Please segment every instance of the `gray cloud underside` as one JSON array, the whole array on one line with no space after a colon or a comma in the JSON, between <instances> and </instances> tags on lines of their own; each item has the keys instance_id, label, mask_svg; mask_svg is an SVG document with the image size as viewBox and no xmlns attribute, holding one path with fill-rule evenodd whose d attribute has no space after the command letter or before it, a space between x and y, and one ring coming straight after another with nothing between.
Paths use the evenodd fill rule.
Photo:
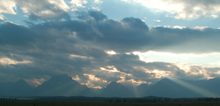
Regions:
<instances>
[{"instance_id":1,"label":"gray cloud underside","mask_svg":"<svg viewBox=\"0 0 220 106\"><path fill-rule=\"evenodd\" d=\"M179 53L198 53L219 52L219 36L220 30L216 29L210 29L198 30L186 28L184 29L175 29L160 27L150 28L143 22L140 19L131 17L120 20L115 20L109 19L102 13L94 11L90 11L87 13L79 13L78 20L57 21L47 22L40 24L33 24L26 27L6 22L0 25L0 58L6 57L17 61L28 60L32 62L28 64L6 65L0 64L0 70L1 81L12 80L22 78L28 79L35 78L39 78L61 74L67 74L73 76L78 75L81 80L85 83L90 79L83 74L92 74L99 78L109 81L117 81L121 79L120 76L125 76L127 80L131 79L152 82L159 79L155 79L156 73L146 73L146 70L156 70L171 71L176 76L183 78L203 78L204 74L193 75L182 70L173 63L156 62L152 63L147 63L140 61L138 56L131 54L125 54L126 52L141 51L145 52L151 50L172 52ZM101 67L106 67L109 66L114 66L121 72L111 73L99 69ZM112 50L121 54L109 55L104 51ZM87 57L86 58L76 57L71 57L70 54ZM212 70L218 70L218 68L212 68ZM8 79L7 76L14 77ZM128 76L127 74L132 74L132 76ZM215 75L216 78L219 75Z\"/></svg>"}]
</instances>

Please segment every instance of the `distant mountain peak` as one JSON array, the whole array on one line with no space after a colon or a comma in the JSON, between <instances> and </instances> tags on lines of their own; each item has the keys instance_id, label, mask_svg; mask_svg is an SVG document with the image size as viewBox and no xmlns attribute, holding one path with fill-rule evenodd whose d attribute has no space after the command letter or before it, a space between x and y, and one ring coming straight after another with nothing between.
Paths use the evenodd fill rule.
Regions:
<instances>
[{"instance_id":1,"label":"distant mountain peak","mask_svg":"<svg viewBox=\"0 0 220 106\"><path fill-rule=\"evenodd\" d=\"M21 79L15 82L16 83L25 83L27 82L23 79Z\"/></svg>"},{"instance_id":2,"label":"distant mountain peak","mask_svg":"<svg viewBox=\"0 0 220 106\"><path fill-rule=\"evenodd\" d=\"M115 81L113 81L109 84L120 84Z\"/></svg>"},{"instance_id":3,"label":"distant mountain peak","mask_svg":"<svg viewBox=\"0 0 220 106\"><path fill-rule=\"evenodd\" d=\"M50 79L47 81L46 81L41 85L34 89L35 91L34 95L47 96L94 96L94 93L86 86L81 84L74 80L72 80L72 77L67 75L57 75L59 76L54 76Z\"/></svg>"},{"instance_id":4,"label":"distant mountain peak","mask_svg":"<svg viewBox=\"0 0 220 106\"><path fill-rule=\"evenodd\" d=\"M16 80L15 85L16 85L29 86L29 84L23 79L21 79L17 81Z\"/></svg>"},{"instance_id":5,"label":"distant mountain peak","mask_svg":"<svg viewBox=\"0 0 220 106\"><path fill-rule=\"evenodd\" d=\"M133 93L130 93L132 92L123 85L114 81L112 82L108 85L104 89L101 94L101 96L106 97L129 97L133 96Z\"/></svg>"}]
</instances>

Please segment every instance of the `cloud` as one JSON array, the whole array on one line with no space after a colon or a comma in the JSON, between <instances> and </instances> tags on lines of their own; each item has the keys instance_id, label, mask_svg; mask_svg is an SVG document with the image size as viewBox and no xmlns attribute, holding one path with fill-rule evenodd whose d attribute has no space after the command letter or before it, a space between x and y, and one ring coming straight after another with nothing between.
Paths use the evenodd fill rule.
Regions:
<instances>
[{"instance_id":1,"label":"cloud","mask_svg":"<svg viewBox=\"0 0 220 106\"><path fill-rule=\"evenodd\" d=\"M16 5L15 2L11 1L12 0L8 0L6 1L2 2L4 1L0 1L0 16L0 20L4 20L4 16L2 15L1 14L2 13L6 13L15 15L16 14L15 9L16 9Z\"/></svg>"},{"instance_id":2,"label":"cloud","mask_svg":"<svg viewBox=\"0 0 220 106\"><path fill-rule=\"evenodd\" d=\"M192 0L194 1L188 0L168 0L170 1L164 0L122 0L122 1L130 3L141 3L137 5L143 5L151 9L156 12L160 12L163 11L171 13L168 15L177 19L195 19L199 18L204 17L218 18L219 16L218 15L220 11L219 5L220 7L220 2L217 0Z\"/></svg>"},{"instance_id":3,"label":"cloud","mask_svg":"<svg viewBox=\"0 0 220 106\"><path fill-rule=\"evenodd\" d=\"M9 58L0 58L0 64L5 65L10 65L23 64L27 64L32 62L30 61L25 60L21 61L18 61L12 60Z\"/></svg>"},{"instance_id":4,"label":"cloud","mask_svg":"<svg viewBox=\"0 0 220 106\"><path fill-rule=\"evenodd\" d=\"M94 0L94 3L99 4L103 3L103 1L101 0Z\"/></svg>"},{"instance_id":5,"label":"cloud","mask_svg":"<svg viewBox=\"0 0 220 106\"><path fill-rule=\"evenodd\" d=\"M80 7L84 8L86 7L82 5L89 3L88 2L87 0L71 0L70 2L73 6L74 7Z\"/></svg>"},{"instance_id":6,"label":"cloud","mask_svg":"<svg viewBox=\"0 0 220 106\"><path fill-rule=\"evenodd\" d=\"M177 53L177 54L169 52L159 52L153 51L149 51L144 53L137 52L133 52L133 54L137 55L141 58L139 59L146 62L166 62L181 63L185 63L193 65L194 64L198 64L208 66L219 66L220 53L210 53L194 54L187 53L185 54Z\"/></svg>"},{"instance_id":7,"label":"cloud","mask_svg":"<svg viewBox=\"0 0 220 106\"><path fill-rule=\"evenodd\" d=\"M9 63L8 65L4 65L0 64L0 73L1 81L7 81L11 78L3 79L6 76L13 77L12 80L23 78L27 80L34 85L41 81L44 81L39 79L48 79L48 77L61 74L67 74L77 78L80 83L84 83L91 87L104 86L111 81L119 81L122 83L138 83L154 82L168 75L175 76L181 78L191 78L204 79L210 77L217 77L218 75L212 73L216 73L219 71L209 71L211 70L215 70L215 68L207 69L208 68L203 66L179 65L174 63L164 62L156 62L148 63L141 61L139 56L133 54L134 51L143 51L145 52L151 50L171 51L175 53L184 53L193 52L197 53L212 52L214 51L219 52L219 48L215 46L219 44L219 29L214 29L206 28L202 30L187 28L180 29L160 27L153 27L149 28L141 19L131 17L127 17L121 20L115 20L107 18L107 16L100 12L96 11L91 11L87 12L78 12L79 17L75 20L58 20L45 22L37 24L32 24L28 26L17 25L9 22L5 22L0 25L0 58ZM114 53L114 55L109 55L109 53ZM103 83L97 83L101 81Z\"/></svg>"},{"instance_id":8,"label":"cloud","mask_svg":"<svg viewBox=\"0 0 220 106\"><path fill-rule=\"evenodd\" d=\"M10 0L6 1L0 1L1 2L0 9L0 13L15 14L13 15L17 14L15 10L17 7L18 5L23 12L24 13L28 14L30 18L35 20L38 19L45 19L43 20L52 19L65 18L69 17L68 16L66 12L68 11L69 7L64 1L65 0L40 0L42 1L34 0ZM1 18L3 19L2 15Z\"/></svg>"},{"instance_id":9,"label":"cloud","mask_svg":"<svg viewBox=\"0 0 220 106\"><path fill-rule=\"evenodd\" d=\"M200 29L202 28L184 28L180 29L172 28L160 27L156 27L152 28L149 30L148 26L142 21L140 19L134 18L130 17L132 18L125 18L122 20L117 21L109 19L99 22L94 22L90 24L95 31L93 31L95 34L93 38L85 33L86 32L80 33L78 33L80 37L84 37L82 38L93 41L96 39L95 42L107 49L117 51L115 52L120 52L143 51L147 51L151 50L162 51L181 53L200 53L217 52L220 50L215 46L219 42L215 40L219 38L218 34L220 30L216 29L206 28ZM203 42L209 42L208 44Z\"/></svg>"},{"instance_id":10,"label":"cloud","mask_svg":"<svg viewBox=\"0 0 220 106\"><path fill-rule=\"evenodd\" d=\"M62 17L66 17L66 12L69 8L67 4L62 0L41 0L40 2L37 0L15 0L16 4L20 6L20 7L24 13L27 13L31 16L28 16L32 19L54 19Z\"/></svg>"},{"instance_id":11,"label":"cloud","mask_svg":"<svg viewBox=\"0 0 220 106\"><path fill-rule=\"evenodd\" d=\"M95 19L97 21L101 21L102 20L107 19L107 16L99 12L95 11L89 11L89 15Z\"/></svg>"},{"instance_id":12,"label":"cloud","mask_svg":"<svg viewBox=\"0 0 220 106\"><path fill-rule=\"evenodd\" d=\"M155 20L154 18L154 21L160 23L162 21L160 20Z\"/></svg>"}]
</instances>

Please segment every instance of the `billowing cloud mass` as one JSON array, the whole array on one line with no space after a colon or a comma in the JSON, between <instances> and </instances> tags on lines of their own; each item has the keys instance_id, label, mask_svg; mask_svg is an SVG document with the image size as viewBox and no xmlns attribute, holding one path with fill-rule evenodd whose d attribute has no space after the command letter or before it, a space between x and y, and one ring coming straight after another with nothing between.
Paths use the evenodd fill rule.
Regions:
<instances>
[{"instance_id":1,"label":"billowing cloud mass","mask_svg":"<svg viewBox=\"0 0 220 106\"><path fill-rule=\"evenodd\" d=\"M212 67L199 64L194 64L182 63L178 61L145 61L149 58L142 58L142 53L146 53L152 51L171 54L177 57L181 54L205 55L212 53L219 57L220 48L217 46L220 45L219 39L220 29L209 28L205 27L167 27L153 27L147 24L139 18L131 17L125 17L119 20L109 18L103 12L91 10L86 11L76 10L80 8L85 8L89 1L85 0L73 0L67 3L63 0L43 0L39 2L38 0L12 0L6 2L10 5L7 9L3 8L7 4L0 4L0 13L16 14L17 4L23 12L28 14L29 20L25 21L25 25L21 25L5 21L0 24L0 82L15 81L22 78L26 80L30 84L34 86L39 85L53 76L62 74L66 74L70 76L75 80L92 88L98 88L106 86L109 82L114 81L125 84L133 84L137 85L144 84L151 84L167 76L171 76L183 79L191 79L195 80L204 79L209 79L220 76L219 67L214 66ZM198 17L212 14L207 14L202 12L209 11L218 12L211 9L211 7L203 7L202 5L209 2L211 6L219 3L201 1L202 14L198 13ZM104 1L98 0L94 0L95 6L101 5ZM74 9L74 19L70 16L69 9ZM183 9L176 14L176 17L181 14L186 9ZM180 1L183 4L188 1ZM187 16L181 18L192 18ZM155 57L160 55L150 55ZM198 4L192 3L193 6ZM167 57L164 53L163 57Z\"/></svg>"}]
</instances>

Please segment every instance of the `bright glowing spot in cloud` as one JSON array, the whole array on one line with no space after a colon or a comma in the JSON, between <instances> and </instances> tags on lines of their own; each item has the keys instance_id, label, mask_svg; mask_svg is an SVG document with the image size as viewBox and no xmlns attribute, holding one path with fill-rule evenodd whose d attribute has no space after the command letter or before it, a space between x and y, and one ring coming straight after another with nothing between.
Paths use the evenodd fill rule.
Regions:
<instances>
[{"instance_id":1,"label":"bright glowing spot in cloud","mask_svg":"<svg viewBox=\"0 0 220 106\"><path fill-rule=\"evenodd\" d=\"M118 54L114 51L105 51L106 53L110 55L113 55Z\"/></svg>"}]
</instances>

